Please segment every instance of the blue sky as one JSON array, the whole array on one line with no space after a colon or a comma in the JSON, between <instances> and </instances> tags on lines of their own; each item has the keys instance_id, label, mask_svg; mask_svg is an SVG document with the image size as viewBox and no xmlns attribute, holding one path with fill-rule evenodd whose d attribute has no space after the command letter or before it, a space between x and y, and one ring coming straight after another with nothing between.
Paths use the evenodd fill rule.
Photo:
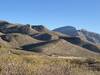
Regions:
<instances>
[{"instance_id":1,"label":"blue sky","mask_svg":"<svg viewBox=\"0 0 100 75\"><path fill-rule=\"evenodd\" d=\"M96 32L100 33L100 0L0 0L0 18L1 20L5 20L16 23L20 23L27 24L25 23L36 24L42 24L51 29L53 29L55 28L69 25L74 26L78 28L81 28Z\"/></svg>"}]
</instances>

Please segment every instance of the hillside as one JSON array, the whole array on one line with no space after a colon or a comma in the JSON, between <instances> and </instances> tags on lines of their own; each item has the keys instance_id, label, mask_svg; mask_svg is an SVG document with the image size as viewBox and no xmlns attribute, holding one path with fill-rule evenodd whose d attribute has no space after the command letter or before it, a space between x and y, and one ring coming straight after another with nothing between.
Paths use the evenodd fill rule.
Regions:
<instances>
[{"instance_id":1,"label":"hillside","mask_svg":"<svg viewBox=\"0 0 100 75\"><path fill-rule=\"evenodd\" d=\"M88 31L84 29L78 30L74 27L70 26L64 26L66 27L62 27L54 29L53 31L61 32L62 33L68 35L72 37L76 37L77 36L86 41L97 44L100 44L100 34L93 32Z\"/></svg>"},{"instance_id":2,"label":"hillside","mask_svg":"<svg viewBox=\"0 0 100 75\"><path fill-rule=\"evenodd\" d=\"M94 57L96 52L97 56L100 52L100 49L98 45L97 45L91 41L89 41L85 35L86 34L84 30L84 34L83 34L86 39L85 41L82 37L81 39L82 36L79 35L79 30L78 30L75 28L70 26L66 26L64 30L62 26L61 31L63 29L64 32L66 31L66 34L60 33L61 32L56 32L52 31L47 28L46 28L42 25L35 25L25 24L27 25L20 24L16 24L5 21L0 21L0 30L1 36L0 34L1 41L1 45L2 43L4 45L9 44L10 49L11 48L18 49L16 48L28 51L28 50L31 51L33 50L29 50L32 48L32 49L36 47L41 49L39 49L39 50L44 51L43 53L45 54L45 51L48 55L50 52L52 56L53 53L63 55L63 52L65 56L66 55L69 53L70 56L73 53L73 55L78 56L77 52L81 53L80 54L80 56L84 56L89 55L92 53L94 53ZM86 33L88 33L87 36L92 35L89 38L95 34L96 37L96 35L99 36L95 33L93 33L93 34L89 32ZM37 50L36 48L35 51L38 52L38 48ZM80 33L82 32L80 29ZM82 52L83 54L83 55L81 54ZM58 29L60 30L59 27ZM95 36L94 38L96 39ZM80 51L82 50L83 52ZM71 50L72 52L70 52ZM99 40L99 37L98 38ZM40 48L41 47L43 48ZM45 50L48 50L46 51ZM87 52L84 52L85 51ZM74 53L75 52L77 53ZM87 54L88 53L90 54ZM84 55L85 54L87 55ZM33 51L34 52L34 50Z\"/></svg>"},{"instance_id":3,"label":"hillside","mask_svg":"<svg viewBox=\"0 0 100 75\"><path fill-rule=\"evenodd\" d=\"M100 45L98 44L100 40L99 39L99 34L97 34L90 32L87 31L87 33L76 29L70 26L67 27L64 31L66 34L62 32L52 31L42 25L36 25L24 24L26 25L20 24L16 24L1 20L0 23L0 75L99 75L100 73ZM69 30L66 32L66 29ZM96 41L91 41L91 40L95 40ZM84 35L84 38L80 38L83 37Z\"/></svg>"}]
</instances>

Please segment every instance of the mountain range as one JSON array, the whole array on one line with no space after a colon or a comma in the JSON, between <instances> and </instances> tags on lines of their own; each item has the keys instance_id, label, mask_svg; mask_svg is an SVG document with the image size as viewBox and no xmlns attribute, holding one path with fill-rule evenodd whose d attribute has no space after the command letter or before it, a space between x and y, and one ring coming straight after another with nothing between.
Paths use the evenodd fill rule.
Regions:
<instances>
[{"instance_id":1,"label":"mountain range","mask_svg":"<svg viewBox=\"0 0 100 75\"><path fill-rule=\"evenodd\" d=\"M47 72L49 73L49 69L50 71L50 73L49 75L67 75L63 72L61 73L63 74L58 73L59 70L56 71L56 68L57 67L60 68L58 64L64 63L68 60L71 59L69 64L73 64L73 62L76 64L81 64L80 62L84 63L86 67L90 68L91 65L93 67L94 66L98 68L93 69L97 72L98 69L98 74L96 73L93 74L94 75L96 74L99 75L100 67L97 65L100 65L100 63L95 63L95 60L100 60L100 34L88 31L83 29L79 30L78 31L75 27L69 26L67 26L59 28L52 30L50 30L42 25L18 24L16 24L1 20L0 23L0 56L1 54L0 61L1 59L0 64L5 62L6 60L9 64L9 62L14 62L14 63L18 60L19 60L25 63L29 66L31 66L28 64L35 64L35 66L40 64L41 65L43 64L43 67L41 69L43 73L44 74L35 74L38 75L47 75L46 72L45 74L45 68L47 68L46 70L48 70ZM44 66L44 64L50 63L48 64L49 66L51 61L52 64L55 64L54 66L53 68L49 67L52 68L50 69L48 67ZM10 67L10 68L11 72L13 70L15 71L15 69L11 69L14 67ZM91 75L90 71L87 72L87 75ZM32 69L28 67L30 73L31 70L32 72L33 73ZM24 72L26 71L23 71L23 74L17 74L18 75L25 75ZM64 69L64 64L63 65L59 65ZM39 72L35 71L34 72L41 73L41 71L39 69ZM31 74L27 72L27 75L33 75ZM12 73L8 75L16 75L16 74L12 74ZM88 66L86 66L87 62L88 62ZM8 67L6 63L4 65ZM0 66L0 72L1 70L1 64ZM5 67L4 72L5 73L6 69ZM51 72L51 71L54 67L54 70ZM77 72L75 70L76 75L77 75ZM83 60L86 58L86 59L84 62ZM16 65L11 64L11 65L15 66ZM18 66L19 66L19 64L15 64ZM94 60L90 60L91 59L96 59ZM21 64L23 64L19 62L20 61L17 61ZM67 74L70 75L74 75L72 74ZM72 72L74 73L74 69ZM53 72L57 72L54 74ZM5 75L7 74L3 74L1 75ZM13 61L11 60L12 58L13 60ZM4 61L4 62L1 61L5 60ZM19 72L19 71L20 70L16 71ZM86 73L82 74L84 75ZM93 64L93 66L92 65L90 64ZM23 66L24 67L27 65ZM56 64L57 66L55 67ZM37 70L36 67L35 69ZM89 60L87 60L88 58ZM89 62L93 62L91 63ZM38 68L40 69L40 67ZM17 72L13 72L15 73ZM30 60L31 59L33 60Z\"/></svg>"},{"instance_id":2,"label":"mountain range","mask_svg":"<svg viewBox=\"0 0 100 75\"><path fill-rule=\"evenodd\" d=\"M12 48L19 48L21 49L34 51L34 48L35 50L36 51L35 47L36 48L38 48L37 51L38 53L38 50L42 50L40 51L47 54L51 54L52 55L53 53L58 54L65 55L69 53L69 54L72 54L68 52L70 51L69 50L73 52L77 52L79 49L79 52L86 51L87 51L87 53L92 54L93 52L96 53L100 53L100 47L99 49L100 41L100 34L94 33L95 32L91 32L84 30L78 30L74 27L70 26L63 27L55 29L52 31L46 28L42 25L32 25L28 24L24 25L20 24L16 24L10 23L6 21L0 21L0 37L2 41L0 43L5 44L3 45L10 44L8 45ZM61 44L63 45L65 46L61 46ZM91 52L88 52L89 50ZM57 45L54 44L56 43ZM50 50L49 48L50 46ZM64 49L64 53L63 51ZM71 47L72 46L74 47ZM57 50L59 51L56 51ZM76 53L75 54L76 56Z\"/></svg>"},{"instance_id":3,"label":"mountain range","mask_svg":"<svg viewBox=\"0 0 100 75\"><path fill-rule=\"evenodd\" d=\"M84 40L87 41L92 42L90 43L100 44L100 34L93 32L88 31L84 29L78 30L74 27L70 26L64 26L66 27L62 27L54 29L53 31L62 32L60 33L66 34L72 37L79 37Z\"/></svg>"}]
</instances>

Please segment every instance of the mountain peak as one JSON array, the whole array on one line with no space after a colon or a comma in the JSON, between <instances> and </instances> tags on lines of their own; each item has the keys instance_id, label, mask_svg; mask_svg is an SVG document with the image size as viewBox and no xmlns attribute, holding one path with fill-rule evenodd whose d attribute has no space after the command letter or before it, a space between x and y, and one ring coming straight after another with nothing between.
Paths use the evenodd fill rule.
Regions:
<instances>
[{"instance_id":1,"label":"mountain peak","mask_svg":"<svg viewBox=\"0 0 100 75\"><path fill-rule=\"evenodd\" d=\"M75 27L71 26L64 26L66 27L62 27L54 29L54 31L60 32L64 34L68 35L72 37L76 37L77 36L85 40L86 41L87 41L97 44L99 43L100 45L100 34L99 34L92 32L88 31L85 29L77 30Z\"/></svg>"},{"instance_id":2,"label":"mountain peak","mask_svg":"<svg viewBox=\"0 0 100 75\"><path fill-rule=\"evenodd\" d=\"M71 26L64 26L66 27L57 28L53 30L56 31L60 32L64 34L66 34L70 36L78 36L77 29L75 27Z\"/></svg>"}]
</instances>

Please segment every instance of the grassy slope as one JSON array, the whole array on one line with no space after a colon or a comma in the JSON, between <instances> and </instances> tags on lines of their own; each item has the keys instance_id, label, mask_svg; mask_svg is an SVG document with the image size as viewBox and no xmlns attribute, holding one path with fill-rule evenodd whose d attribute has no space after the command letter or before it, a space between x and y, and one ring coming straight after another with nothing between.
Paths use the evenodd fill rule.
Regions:
<instances>
[{"instance_id":1,"label":"grassy slope","mask_svg":"<svg viewBox=\"0 0 100 75\"><path fill-rule=\"evenodd\" d=\"M57 57L55 58L48 56L40 54L34 53L18 50L14 50L7 48L0 48L0 75L99 75L100 73L100 63L95 63L94 60L86 59L87 60L79 59L69 59L57 58ZM90 64L91 63L93 64Z\"/></svg>"},{"instance_id":2,"label":"grassy slope","mask_svg":"<svg viewBox=\"0 0 100 75\"><path fill-rule=\"evenodd\" d=\"M47 44L37 47L36 49L40 49L41 52L48 55L60 55L67 56L65 55L70 56L76 56L81 57L79 56L83 57L87 57L91 58L91 57L100 59L99 55L100 57L99 53L96 53L86 49L80 47L76 45L70 43L64 40L56 40L58 41L53 41ZM34 47L33 50L34 52Z\"/></svg>"},{"instance_id":3,"label":"grassy slope","mask_svg":"<svg viewBox=\"0 0 100 75\"><path fill-rule=\"evenodd\" d=\"M41 42L41 41L35 39L27 35L18 33L11 33L10 36L11 34L11 38L10 42L7 43L12 46L14 48L22 46L28 44L34 43Z\"/></svg>"}]
</instances>

